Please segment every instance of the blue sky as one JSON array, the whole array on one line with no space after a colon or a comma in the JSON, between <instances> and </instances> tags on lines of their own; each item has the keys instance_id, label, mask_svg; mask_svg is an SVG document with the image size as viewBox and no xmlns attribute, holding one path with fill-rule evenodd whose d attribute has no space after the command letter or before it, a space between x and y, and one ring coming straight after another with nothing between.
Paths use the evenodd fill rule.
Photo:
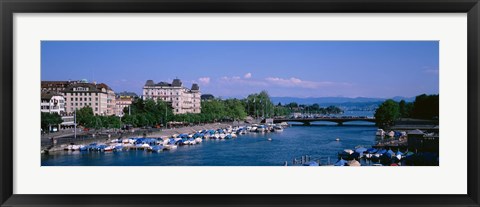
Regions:
<instances>
[{"instance_id":1,"label":"blue sky","mask_svg":"<svg viewBox=\"0 0 480 207\"><path fill-rule=\"evenodd\" d=\"M42 41L41 54L41 80L75 80L86 79L90 81L104 82L117 92L132 91L141 94L143 85L149 78L155 82L166 81L170 82L177 77L181 79L185 86L190 87L192 83L198 83L203 94L207 93L223 97L244 97L251 93L267 90L272 97L324 97L328 96L343 97L369 97L388 98L396 96L412 97L423 93L432 94L439 94L439 43L435 41Z\"/></svg>"}]
</instances>

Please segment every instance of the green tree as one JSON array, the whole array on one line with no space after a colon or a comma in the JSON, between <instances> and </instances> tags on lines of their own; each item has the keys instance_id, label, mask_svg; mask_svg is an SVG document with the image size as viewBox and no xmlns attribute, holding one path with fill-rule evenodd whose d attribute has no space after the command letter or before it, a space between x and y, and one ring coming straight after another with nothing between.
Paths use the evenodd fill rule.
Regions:
<instances>
[{"instance_id":1,"label":"green tree","mask_svg":"<svg viewBox=\"0 0 480 207\"><path fill-rule=\"evenodd\" d=\"M414 118L425 119L437 119L439 116L439 95L429 95L423 94L416 97L414 102L413 105L412 117Z\"/></svg>"},{"instance_id":2,"label":"green tree","mask_svg":"<svg viewBox=\"0 0 480 207\"><path fill-rule=\"evenodd\" d=\"M95 121L94 118L94 114L92 108L88 106L86 106L84 107L76 110L76 120L79 125L87 127L92 126L89 124L91 124Z\"/></svg>"},{"instance_id":3,"label":"green tree","mask_svg":"<svg viewBox=\"0 0 480 207\"><path fill-rule=\"evenodd\" d=\"M386 127L391 126L393 125L395 120L397 120L400 116L399 104L393 100L392 99L388 99L379 106L375 112L375 117L377 126L382 127Z\"/></svg>"},{"instance_id":4,"label":"green tree","mask_svg":"<svg viewBox=\"0 0 480 207\"><path fill-rule=\"evenodd\" d=\"M53 113L41 112L41 127L44 131L48 131L49 130L51 126L57 126L63 122L60 115L55 113Z\"/></svg>"}]
</instances>

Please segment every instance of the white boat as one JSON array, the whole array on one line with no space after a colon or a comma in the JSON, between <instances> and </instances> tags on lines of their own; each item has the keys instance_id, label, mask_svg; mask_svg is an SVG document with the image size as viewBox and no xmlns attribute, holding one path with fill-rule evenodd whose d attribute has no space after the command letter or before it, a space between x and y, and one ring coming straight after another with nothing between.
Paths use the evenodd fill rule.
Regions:
<instances>
[{"instance_id":1,"label":"white boat","mask_svg":"<svg viewBox=\"0 0 480 207\"><path fill-rule=\"evenodd\" d=\"M250 129L250 132L256 132L257 131L257 127L256 126L252 126Z\"/></svg>"},{"instance_id":2,"label":"white boat","mask_svg":"<svg viewBox=\"0 0 480 207\"><path fill-rule=\"evenodd\" d=\"M112 150L116 147L112 145L105 147L104 151L114 151Z\"/></svg>"},{"instance_id":3,"label":"white boat","mask_svg":"<svg viewBox=\"0 0 480 207\"><path fill-rule=\"evenodd\" d=\"M215 132L214 136L217 140L218 139L220 138L220 134L216 133Z\"/></svg>"},{"instance_id":4,"label":"white boat","mask_svg":"<svg viewBox=\"0 0 480 207\"><path fill-rule=\"evenodd\" d=\"M231 134L232 138L237 138L237 137L236 133L232 132Z\"/></svg>"},{"instance_id":5,"label":"white boat","mask_svg":"<svg viewBox=\"0 0 480 207\"><path fill-rule=\"evenodd\" d=\"M274 126L274 128L273 128L275 132L282 132L283 131L283 127L279 126Z\"/></svg>"},{"instance_id":6,"label":"white boat","mask_svg":"<svg viewBox=\"0 0 480 207\"><path fill-rule=\"evenodd\" d=\"M266 130L265 126L261 125L263 126L260 126L256 128L256 132L258 132L262 133L266 131Z\"/></svg>"},{"instance_id":7,"label":"white boat","mask_svg":"<svg viewBox=\"0 0 480 207\"><path fill-rule=\"evenodd\" d=\"M224 139L226 135L227 134L222 133L218 136L222 139Z\"/></svg>"},{"instance_id":8,"label":"white boat","mask_svg":"<svg viewBox=\"0 0 480 207\"><path fill-rule=\"evenodd\" d=\"M203 140L200 138L196 138L195 141L197 143L201 143Z\"/></svg>"},{"instance_id":9,"label":"white boat","mask_svg":"<svg viewBox=\"0 0 480 207\"><path fill-rule=\"evenodd\" d=\"M344 152L351 154L355 153L354 152L353 150L349 149L345 149Z\"/></svg>"},{"instance_id":10,"label":"white boat","mask_svg":"<svg viewBox=\"0 0 480 207\"><path fill-rule=\"evenodd\" d=\"M395 133L394 131L390 131L388 134L388 136L393 137L394 137Z\"/></svg>"},{"instance_id":11,"label":"white boat","mask_svg":"<svg viewBox=\"0 0 480 207\"><path fill-rule=\"evenodd\" d=\"M172 150L177 149L177 145L164 145L164 149L168 150Z\"/></svg>"},{"instance_id":12,"label":"white boat","mask_svg":"<svg viewBox=\"0 0 480 207\"><path fill-rule=\"evenodd\" d=\"M402 159L402 155L401 154L397 154L396 157L399 161L400 160Z\"/></svg>"},{"instance_id":13,"label":"white boat","mask_svg":"<svg viewBox=\"0 0 480 207\"><path fill-rule=\"evenodd\" d=\"M383 136L381 137L385 136L385 131L382 129L377 129L376 136Z\"/></svg>"},{"instance_id":14,"label":"white boat","mask_svg":"<svg viewBox=\"0 0 480 207\"><path fill-rule=\"evenodd\" d=\"M146 144L142 144L141 146L143 149L147 149L150 148L150 145L145 143Z\"/></svg>"},{"instance_id":15,"label":"white boat","mask_svg":"<svg viewBox=\"0 0 480 207\"><path fill-rule=\"evenodd\" d=\"M339 141L340 141L340 138L337 138L334 140Z\"/></svg>"}]
</instances>

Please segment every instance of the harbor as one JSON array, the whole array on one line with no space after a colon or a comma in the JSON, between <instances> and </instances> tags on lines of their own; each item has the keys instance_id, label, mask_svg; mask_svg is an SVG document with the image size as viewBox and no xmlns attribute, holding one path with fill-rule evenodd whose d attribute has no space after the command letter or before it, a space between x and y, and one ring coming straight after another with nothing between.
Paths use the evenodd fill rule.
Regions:
<instances>
[{"instance_id":1,"label":"harbor","mask_svg":"<svg viewBox=\"0 0 480 207\"><path fill-rule=\"evenodd\" d=\"M66 42L45 42L46 54L42 56L48 64L42 69L40 105L41 119L41 166L48 166L418 166L439 166L439 109L438 72L420 77L418 65L435 63L438 44L416 42L410 46L414 49L400 57L395 47L405 48L405 42L398 46L396 42L371 43L380 56L386 55L385 48L393 49L391 59L365 57L357 68L337 60L319 67L318 58L301 60L298 51L310 51L316 57L325 57L324 51L339 58L356 56L345 55L353 50L342 47L331 47L339 50L325 50L324 45L355 45L360 55L372 48L363 42L277 42L209 41L165 42L108 42ZM94 49L101 45L112 54L123 53L128 56L138 56L137 64L149 63L143 67L125 68L132 63L130 58L107 57L97 65L107 62L119 65L88 72L92 67L77 59L89 54L83 53L68 57L66 66L60 63L59 55L69 54L86 45ZM408 61L412 51L421 51L428 48L425 59ZM230 52L233 47L248 52L243 62ZM63 69L78 65L78 74L66 74ZM411 72L397 74L398 69L387 72L393 64ZM134 45L145 54L132 54L128 48ZM226 55L224 66L212 67L220 61L219 56ZM192 52L202 58L197 59L183 56ZM167 48L179 52L157 54ZM266 65L251 68L250 61ZM179 59L195 64L188 66L180 64ZM290 64L282 64L280 60L291 60ZM273 55L281 48L285 49L281 54ZM97 54L88 60L97 61ZM413 61L417 64L400 66ZM118 73L117 68L123 68L123 73ZM372 62L379 68L372 69ZM433 71L439 66L431 65ZM387 60L384 66L378 63ZM260 52L264 48L271 52Z\"/></svg>"},{"instance_id":2,"label":"harbor","mask_svg":"<svg viewBox=\"0 0 480 207\"><path fill-rule=\"evenodd\" d=\"M43 154L42 161L42 166L57 165L75 166L80 165L107 166L249 166L386 166L413 165L420 164L419 159L428 161L420 163L431 165L438 163L438 154L426 153L419 153L408 149L408 145L401 145L394 148L390 146L381 146L387 140L395 140L406 139L406 134L397 133L398 137L386 135L379 136L377 127L367 124L339 126L335 125L297 126L285 123L269 125L259 124L233 126L226 123L217 123L200 126L188 126L163 130L135 137L111 137L107 139L85 141L60 145ZM419 156L429 156L424 158Z\"/></svg>"}]
</instances>

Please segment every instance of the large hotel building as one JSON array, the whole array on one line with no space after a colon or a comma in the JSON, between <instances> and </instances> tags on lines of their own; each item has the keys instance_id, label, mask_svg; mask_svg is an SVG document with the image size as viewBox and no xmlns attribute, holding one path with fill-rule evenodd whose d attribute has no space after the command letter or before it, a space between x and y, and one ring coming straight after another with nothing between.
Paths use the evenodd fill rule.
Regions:
<instances>
[{"instance_id":1,"label":"large hotel building","mask_svg":"<svg viewBox=\"0 0 480 207\"><path fill-rule=\"evenodd\" d=\"M47 96L44 94L53 93L57 93L62 95L64 99L64 112L71 115L76 109L80 109L86 106L88 106L92 108L94 114L99 115L116 115L115 93L110 87L103 83L98 84L94 83L89 83L85 80L82 81L42 81L42 98ZM42 104L42 108L46 111L44 106Z\"/></svg>"},{"instance_id":2,"label":"large hotel building","mask_svg":"<svg viewBox=\"0 0 480 207\"><path fill-rule=\"evenodd\" d=\"M198 84L192 84L192 87L190 89L183 87L182 82L178 79L174 79L172 83L168 83L164 82L154 83L153 80L147 80L143 88L143 100L147 99L160 100L170 103L173 109L173 114L197 113L201 113L201 95L200 90Z\"/></svg>"}]
</instances>

